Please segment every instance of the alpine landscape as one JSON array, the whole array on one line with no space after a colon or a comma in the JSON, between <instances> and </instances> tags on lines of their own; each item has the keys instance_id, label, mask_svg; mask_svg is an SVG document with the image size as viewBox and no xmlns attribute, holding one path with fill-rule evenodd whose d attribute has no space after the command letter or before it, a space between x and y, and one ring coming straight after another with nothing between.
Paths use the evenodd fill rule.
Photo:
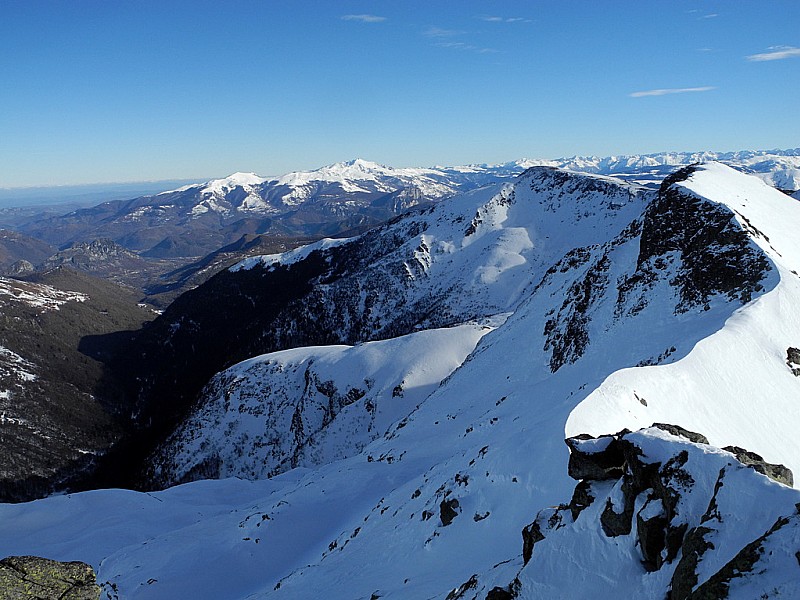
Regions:
<instances>
[{"instance_id":1,"label":"alpine landscape","mask_svg":"<svg viewBox=\"0 0 800 600\"><path fill-rule=\"evenodd\" d=\"M103 111L86 114L71 104L69 83L58 100L105 145L104 123L118 123L111 145L131 145L103 156L71 129L54 130L73 145L56 159L0 120L16 149L0 156L0 407L0 599L402 599L437 600L639 599L678 600L800 598L800 294L800 150L792 118L761 108L758 128L742 117L732 133L728 121L760 102L730 82L762 76L777 105L796 95L798 48L763 44L736 56L744 19L758 40L791 41L800 14L792 2L744 3L738 16L723 2L684 2L656 8L623 2L609 12L579 3L487 6L477 1L433 7L347 4L320 7L234 2L240 14L188 3L59 5L38 2L0 9L30 32L38 5L46 35L8 69L23 96L33 75L22 66L60 53L77 79L113 55L132 94L142 64L193 67L276 51L281 86L250 80L247 99L213 89L227 74L202 79L208 98L147 107L147 119L169 118L177 129L138 146L141 132ZM657 40L678 22L710 48L685 50L694 66L643 75L644 62L598 85L591 72L613 48L638 47L644 39L609 40L587 25L565 36L598 44L579 71L598 89L594 99L563 93L565 111L587 109L622 87L620 112L595 125L576 113L537 114L552 104L525 81L513 48L544 52L533 41L540 33L557 46L568 21L587 11L593 23L648 24ZM432 87L403 99L338 84L329 69L373 83L372 64L396 65L402 82L408 61L430 59L431 74L413 71ZM272 40L193 47L196 32L253 32L254 17L281 24ZM434 94L442 67L454 86L470 68L498 76L458 100ZM571 86L561 72L581 63L565 48L541 74ZM326 99L287 102L312 73L320 77ZM146 31L176 33L135 52L116 43ZM289 52L277 42L303 41L302 18L314 23L321 39ZM359 64L345 49L355 39L375 50ZM224 170L235 161L245 169L223 177L190 177L195 172ZM436 113L429 135L401 128ZM66 23L90 37L60 46ZM450 114L486 100L469 124ZM396 113L376 138L372 127L384 110ZM219 114L256 120L214 128ZM208 126L182 128L183 108ZM340 160L363 149L389 158ZM118 109L136 120L139 108L119 99ZM629 88L635 70L653 89ZM287 166L284 176L248 172ZM36 73L62 82L42 61ZM671 149L624 154L606 149ZM721 98L727 81L738 103ZM0 95L22 117L27 108ZM112 92L92 75L99 96ZM322 123L315 109L342 121ZM328 51L326 66L308 61ZM282 110L275 121L261 104ZM456 166L390 166L446 162ZM530 107L515 103L527 89Z\"/></svg>"}]
</instances>

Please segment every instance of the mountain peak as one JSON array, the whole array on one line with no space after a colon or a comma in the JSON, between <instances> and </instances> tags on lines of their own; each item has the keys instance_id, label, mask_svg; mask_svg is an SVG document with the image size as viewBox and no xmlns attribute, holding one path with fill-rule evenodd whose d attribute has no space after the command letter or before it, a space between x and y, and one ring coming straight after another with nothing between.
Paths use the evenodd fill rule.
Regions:
<instances>
[{"instance_id":1,"label":"mountain peak","mask_svg":"<svg viewBox=\"0 0 800 600\"><path fill-rule=\"evenodd\" d=\"M227 177L209 181L207 185L223 185L230 187L249 185L259 185L267 180L252 172L235 172Z\"/></svg>"}]
</instances>

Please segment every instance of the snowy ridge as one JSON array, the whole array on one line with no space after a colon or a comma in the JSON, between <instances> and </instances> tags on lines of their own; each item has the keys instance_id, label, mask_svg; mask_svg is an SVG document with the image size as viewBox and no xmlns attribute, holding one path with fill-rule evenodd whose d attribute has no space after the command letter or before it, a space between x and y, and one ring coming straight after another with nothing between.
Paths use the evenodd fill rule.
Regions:
<instances>
[{"instance_id":1,"label":"snowy ridge","mask_svg":"<svg viewBox=\"0 0 800 600\"><path fill-rule=\"evenodd\" d=\"M331 164L315 170L293 172L277 177L261 177L253 173L239 173L198 186L186 186L173 192L194 192L202 199L192 210L194 216L210 211L227 213L233 210L270 214L283 208L296 207L319 196L329 196L336 193L362 195L387 194L414 187L428 200L441 199L470 188L513 176L530 167L548 166L570 171L602 175L620 176L650 182L658 180L676 168L699 162L718 161L753 173L773 187L788 190L800 190L800 149L782 151L778 150L722 152L666 152L642 155L603 156L579 156L550 159L524 159L498 164L479 164L462 166L421 168L396 168L361 159Z\"/></svg>"},{"instance_id":2,"label":"snowy ridge","mask_svg":"<svg viewBox=\"0 0 800 600\"><path fill-rule=\"evenodd\" d=\"M732 433L752 436L753 426L746 419L733 424L721 419L716 407L725 406L727 412L739 412L772 423L756 443L749 441L752 448L775 462L784 462L796 472L800 472L800 446L786 451L791 420L774 420L774 414L792 413L799 382L785 366L787 349L800 345L800 319L787 305L787 300L800 294L800 249L795 238L800 226L800 206L787 196L768 190L754 178L742 177L728 167L712 163L694 174L684 187L700 197L720 199L775 266L780 279L772 290L747 307L731 315L724 326L698 343L690 355L677 364L621 370L612 375L572 412L566 428L567 435L636 429L667 418L706 433L712 443L723 445ZM715 386L706 387L704 383L712 370L719 372ZM734 372L747 373L748 377L726 377ZM630 402L634 394L647 402ZM697 405L700 396L707 409Z\"/></svg>"},{"instance_id":3,"label":"snowy ridge","mask_svg":"<svg viewBox=\"0 0 800 600\"><path fill-rule=\"evenodd\" d=\"M356 455L371 441L384 435L391 425L405 417L462 362L492 325L472 323L449 329L433 329L390 340L371 342L356 346L332 346L294 349L265 355L241 363L216 376L203 391L197 411L190 416L159 451L156 458L154 479L169 485L201 475L215 478L236 476L253 479L266 478L299 466L309 467Z\"/></svg>"},{"instance_id":4,"label":"snowy ridge","mask_svg":"<svg viewBox=\"0 0 800 600\"><path fill-rule=\"evenodd\" d=\"M258 265L262 265L268 267L279 264L285 266L293 264L304 259L311 253L317 251L324 250L349 242L349 238L341 238L335 239L329 238L325 238L316 242L302 246L284 253L257 256L248 258L230 267L229 270L233 272L251 269Z\"/></svg>"},{"instance_id":5,"label":"snowy ridge","mask_svg":"<svg viewBox=\"0 0 800 600\"><path fill-rule=\"evenodd\" d=\"M800 392L800 378L794 375L789 351L800 346L798 202L756 179L719 164L684 169L665 181L657 194L611 180L534 167L512 184L468 193L321 252L335 265L338 257L359 257L360 289L342 285L340 294L363 302L371 284L387 294L364 329L374 332L387 331L382 315L417 311L422 299L432 298L421 327L507 311L514 314L483 338L468 358L412 411L356 455L310 468L298 468L261 481L226 480L197 482L149 495L110 490L47 499L26 505L0 505L0 552L85 560L94 565L107 589L127 598L298 598L323 594L330 598L485 598L492 590L534 599L567 577L575 598L594 598L599 585L618 594L634 588L644 597L665 596L689 534L703 524L716 548L690 569L701 586L720 572L732 598L752 598L775 589L796 593L797 492L738 466L730 454L650 431L630 436L648 458L665 464L686 452L685 471L695 483L676 513L648 498L645 487L635 497L635 510L656 529L686 524L676 555L663 554L661 568L650 572L642 562L661 554L640 554L632 532L608 536L596 522L608 504L618 514L626 499L621 483L601 482L591 488L596 501L570 522L543 533L526 568L520 532L549 507L557 506L574 494L564 433L607 433L662 420L707 434L712 444L741 446L800 472L797 410L789 404ZM752 576L725 580L725 565L752 542L764 547ZM321 308L338 299L336 286L324 279L318 290ZM752 506L770 507L745 524ZM716 493L718 515L709 507ZM714 488L724 468L724 486ZM370 313L362 305L350 315Z\"/></svg>"}]
</instances>

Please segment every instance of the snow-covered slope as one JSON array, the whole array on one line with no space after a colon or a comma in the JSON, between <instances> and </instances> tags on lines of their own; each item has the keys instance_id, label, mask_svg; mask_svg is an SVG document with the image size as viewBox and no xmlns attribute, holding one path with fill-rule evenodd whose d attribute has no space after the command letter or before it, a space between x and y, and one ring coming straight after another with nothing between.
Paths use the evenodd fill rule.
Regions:
<instances>
[{"instance_id":1,"label":"snow-covered slope","mask_svg":"<svg viewBox=\"0 0 800 600\"><path fill-rule=\"evenodd\" d=\"M370 442L386 433L391 426L412 412L425 397L461 364L483 335L493 328L491 321L482 324L472 323L451 328L422 331L393 339L350 346L331 346L286 350L251 359L220 373L206 387L198 402L198 407L161 448L154 460L152 480L164 486L199 478L241 477L253 479L266 478L296 467L309 467L356 455Z\"/></svg>"},{"instance_id":2,"label":"snow-covered slope","mask_svg":"<svg viewBox=\"0 0 800 600\"><path fill-rule=\"evenodd\" d=\"M443 292L429 307L445 306L403 322L427 327L470 315L514 311L502 325L484 335L467 360L400 421L354 456L311 468L297 468L265 481L232 480L196 482L154 494L102 490L0 508L0 554L36 554L93 563L108 592L123 598L300 598L324 595L330 598L536 598L559 577L571 579L575 598L625 597L629 585L646 597L664 597L672 574L692 548L663 557L668 566L651 575L630 533L610 537L595 522L607 503L619 508L623 484L591 487L598 501L563 528L544 533L525 569L521 531L543 510L567 500L573 492L564 433L606 433L664 420L707 434L712 444L741 446L799 471L798 412L787 403L799 395L800 319L795 308L800 297L800 248L793 232L800 230L800 204L757 180L717 163L682 170L665 181L658 194L648 195L614 181L539 168L531 170L512 185L455 198L418 217L402 219L377 233L306 256L292 270L365 251L373 241L381 252L354 267L407 290L412 301ZM788 593L797 550L796 491L740 469L729 454L682 443L660 433L646 432L630 438L652 460L666 464L686 450L686 472L697 484L680 509L672 546L689 544L704 515L714 549L699 561L697 585L725 570L725 563L759 539L764 552L751 563L768 567L764 578L738 578L731 586L731 597L753 598L777 588ZM393 296L356 330L382 333L386 308L404 308L399 296ZM274 265L259 264L226 277L267 276ZM654 499L641 517L654 522L662 513ZM764 510L743 526L739 511ZM635 495L637 513L648 497L644 487ZM788 522L761 539L781 516ZM720 491L714 489L722 468L727 474ZM507 588L519 573L519 591ZM718 515L709 507L716 492Z\"/></svg>"}]
</instances>

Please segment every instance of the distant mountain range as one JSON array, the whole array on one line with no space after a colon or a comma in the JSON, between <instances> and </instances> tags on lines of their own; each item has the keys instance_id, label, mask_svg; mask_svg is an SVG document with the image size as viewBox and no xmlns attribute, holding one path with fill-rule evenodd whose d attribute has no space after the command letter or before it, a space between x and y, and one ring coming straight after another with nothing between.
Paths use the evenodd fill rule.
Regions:
<instances>
[{"instance_id":1,"label":"distant mountain range","mask_svg":"<svg viewBox=\"0 0 800 600\"><path fill-rule=\"evenodd\" d=\"M410 208L511 178L532 166L549 166L572 171L615 176L645 184L655 185L670 172L681 166L700 161L716 160L755 174L774 187L790 191L800 189L800 149L783 151L762 151L674 153L612 157L576 157L551 160L521 160L498 165L473 165L460 167L394 168L359 159L330 165L313 171L296 172L275 178L264 178L251 173L236 173L228 177L129 200L116 200L57 216L38 217L16 226L17 230L59 247L106 238L150 258L201 257L238 240L243 235L269 234L274 237L314 237L352 235L374 226Z\"/></svg>"}]
</instances>

